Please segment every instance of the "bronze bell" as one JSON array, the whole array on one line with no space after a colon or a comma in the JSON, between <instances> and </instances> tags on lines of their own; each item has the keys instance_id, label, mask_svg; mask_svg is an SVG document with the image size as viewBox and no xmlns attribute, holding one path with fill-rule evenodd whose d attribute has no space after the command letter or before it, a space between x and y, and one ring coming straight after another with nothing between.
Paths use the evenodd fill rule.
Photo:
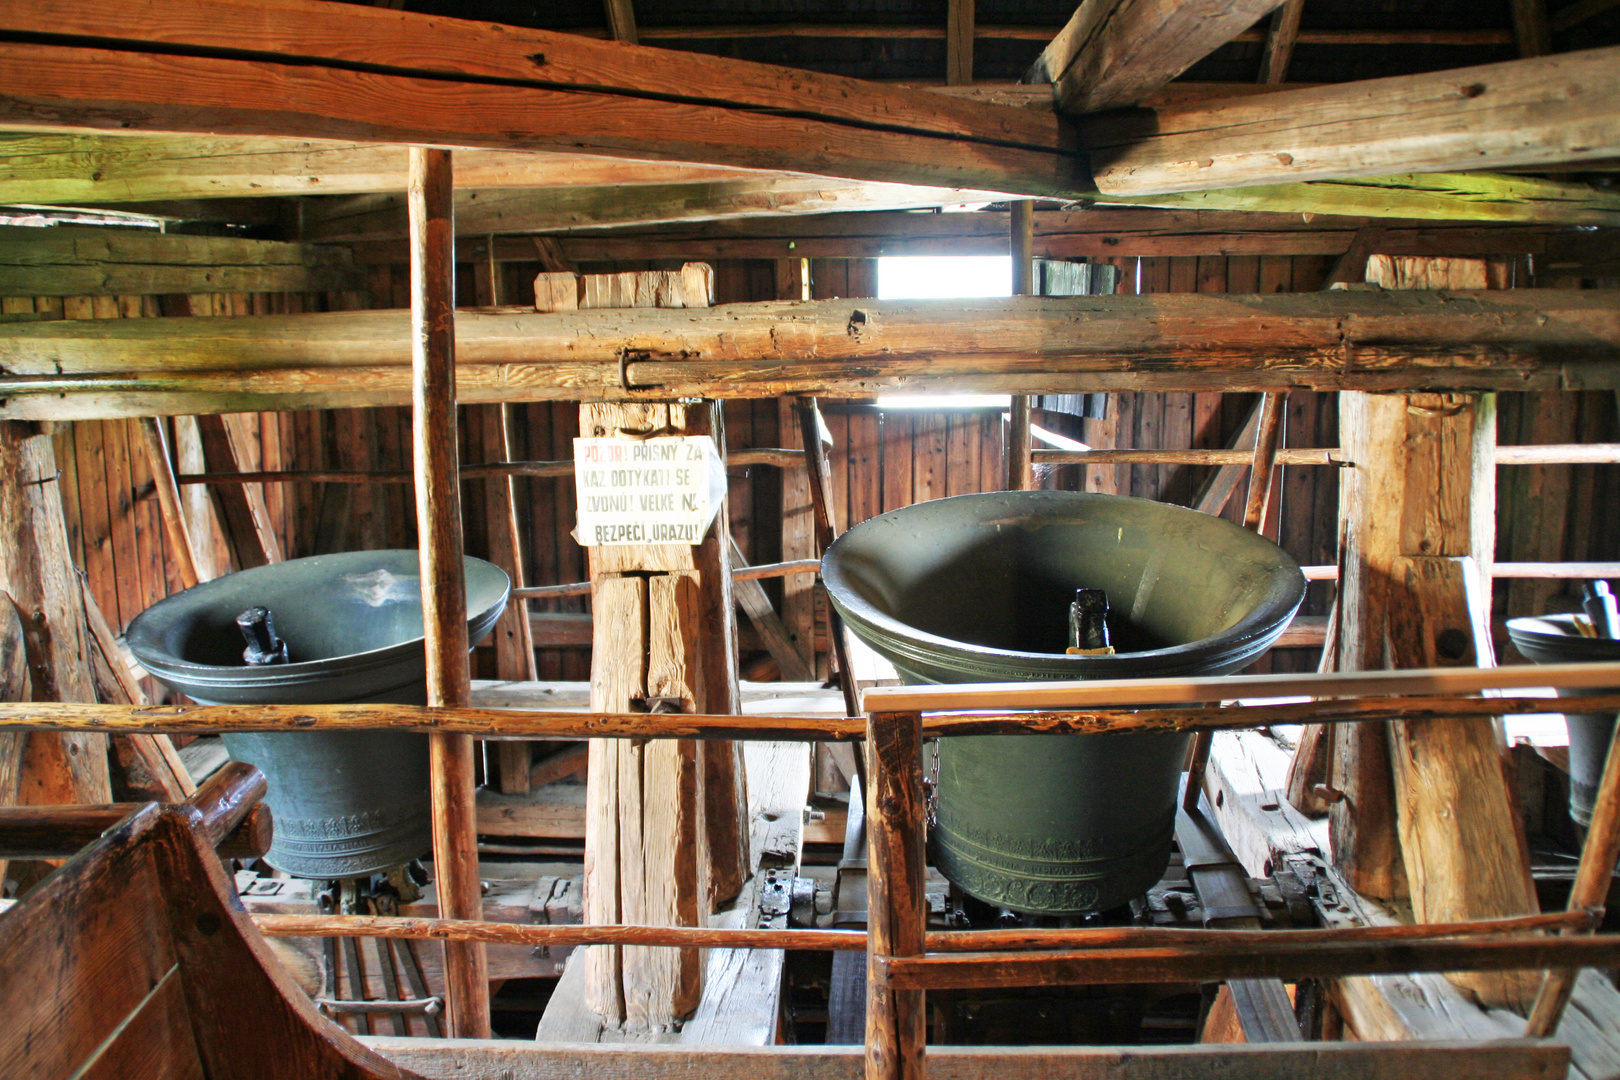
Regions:
<instances>
[{"instance_id":1,"label":"bronze bell","mask_svg":"<svg viewBox=\"0 0 1620 1080\"><path fill-rule=\"evenodd\" d=\"M1535 664L1620 661L1620 639L1584 636L1576 625L1577 615L1555 614L1538 617L1521 617L1507 620L1507 628L1514 646ZM1583 828L1591 825L1597 787L1602 776L1617 717L1612 713L1565 714L1569 743L1570 786L1569 807L1571 818ZM1590 689L1559 689L1558 696L1587 695L1598 692Z\"/></svg>"},{"instance_id":2,"label":"bronze bell","mask_svg":"<svg viewBox=\"0 0 1620 1080\"><path fill-rule=\"evenodd\" d=\"M324 555L267 565L205 582L153 605L131 621L125 638L138 659L157 679L202 704L336 704L356 702L426 703L419 554L414 550L380 550ZM293 875L326 880L364 876L421 857L431 848L427 736L409 732L226 733L223 740L231 758L255 765L266 774L276 831L267 862ZM505 572L488 561L465 559L469 641L476 643L491 630L506 606L510 584Z\"/></svg>"},{"instance_id":3,"label":"bronze bell","mask_svg":"<svg viewBox=\"0 0 1620 1080\"><path fill-rule=\"evenodd\" d=\"M921 503L870 519L842 535L823 557L823 575L830 597L854 634L888 659L908 684L1229 674L1265 653L1287 625L1304 597L1305 581L1295 560L1269 540L1210 515L1153 501L1089 493L1020 491L968 495ZM1141 894L1161 877L1169 861L1180 775L1190 736L1173 734L954 737L938 740L937 810L931 837L937 868L964 891L988 903L1027 914L1070 915L1115 907ZM1098 648L1067 655L1071 607L1078 589L1106 592L1109 653Z\"/></svg>"}]
</instances>

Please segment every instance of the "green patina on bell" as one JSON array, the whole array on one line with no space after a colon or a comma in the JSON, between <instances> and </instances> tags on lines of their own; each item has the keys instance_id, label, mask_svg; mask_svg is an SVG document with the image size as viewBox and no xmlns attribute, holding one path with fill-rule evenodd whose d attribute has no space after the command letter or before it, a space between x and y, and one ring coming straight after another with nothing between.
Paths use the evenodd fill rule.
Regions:
<instances>
[{"instance_id":1,"label":"green patina on bell","mask_svg":"<svg viewBox=\"0 0 1620 1080\"><path fill-rule=\"evenodd\" d=\"M1556 614L1539 617L1522 617L1507 620L1507 628L1514 647L1536 664L1620 661L1620 639L1584 636L1577 627L1575 614ZM1570 788L1569 807L1571 818L1583 827L1590 827L1597 790L1612 739L1616 717L1613 713L1565 714L1569 743ZM1558 696L1588 695L1600 692L1590 689L1559 689Z\"/></svg>"},{"instance_id":2,"label":"green patina on bell","mask_svg":"<svg viewBox=\"0 0 1620 1080\"><path fill-rule=\"evenodd\" d=\"M337 704L361 702L425 704L425 664L419 556L415 550L383 550L324 555L263 566L203 583L153 605L131 622L125 638L138 659L157 679L202 704ZM409 732L233 733L223 737L231 758L255 765L266 774L275 828L268 863L295 876L327 880L363 876L422 857L431 847L427 736ZM468 557L465 567L470 643L488 634L505 607L510 587L506 574L491 563ZM286 661L249 665L244 647L273 655L277 645L264 636L246 643L243 631L261 635L270 627L248 616L255 607L269 610L275 637L287 645Z\"/></svg>"},{"instance_id":3,"label":"green patina on bell","mask_svg":"<svg viewBox=\"0 0 1620 1080\"><path fill-rule=\"evenodd\" d=\"M969 495L921 503L870 519L838 538L823 559L823 577L833 602L853 632L881 655L911 684L1230 674L1268 650L1293 617L1306 591L1299 565L1273 542L1211 515L1152 501L1086 493L1030 491ZM939 740L938 814L933 836L937 868L959 887L983 901L1024 913L1067 915L1111 908L1138 896L1163 876L1171 848L1180 772L1190 736L1173 734L955 737ZM1102 589L1107 594L1112 655L1067 655L1070 606L1078 589Z\"/></svg>"}]
</instances>

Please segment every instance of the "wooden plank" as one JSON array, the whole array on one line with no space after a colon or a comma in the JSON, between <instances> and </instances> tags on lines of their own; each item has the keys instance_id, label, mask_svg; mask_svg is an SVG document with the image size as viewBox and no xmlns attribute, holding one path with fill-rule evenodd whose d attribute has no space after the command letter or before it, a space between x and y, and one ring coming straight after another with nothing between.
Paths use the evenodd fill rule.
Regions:
<instances>
[{"instance_id":1,"label":"wooden plank","mask_svg":"<svg viewBox=\"0 0 1620 1080\"><path fill-rule=\"evenodd\" d=\"M1613 103L1620 92L1620 49L1613 47L1426 74L1379 79L1183 108L1091 119L1082 125L1096 184L1104 194L1140 195L1390 173L1487 169L1611 156L1620 139Z\"/></svg>"},{"instance_id":2,"label":"wooden plank","mask_svg":"<svg viewBox=\"0 0 1620 1080\"><path fill-rule=\"evenodd\" d=\"M1175 78L1193 64L1237 36L1275 7L1278 0L1254 0L1210 6L1176 0L1082 0L1073 16L1036 61L1024 81L1054 83L1054 103L1060 111L1078 114L1134 105Z\"/></svg>"},{"instance_id":3,"label":"wooden plank","mask_svg":"<svg viewBox=\"0 0 1620 1080\"><path fill-rule=\"evenodd\" d=\"M469 698L469 673L459 485L455 477L457 436L453 229L450 217L451 159L449 151L413 147L409 163L413 253L411 293L413 430L418 535L421 539L422 601L429 705L464 706ZM474 742L465 735L435 734L429 744L435 875L441 907L447 918L474 918L482 909L476 842L473 769ZM478 943L445 944L445 972L450 1033L459 1037L486 1038L491 1035L486 954Z\"/></svg>"},{"instance_id":4,"label":"wooden plank","mask_svg":"<svg viewBox=\"0 0 1620 1080\"><path fill-rule=\"evenodd\" d=\"M782 518L780 549L783 560L811 558L815 556L813 512L805 469L789 467L782 470L780 481L781 514ZM782 606L780 616L788 640L806 670L813 670L814 578L808 575L795 575L782 579ZM778 432L792 431L795 421L792 402L782 398L777 404ZM836 451L846 455L853 452L853 446L845 446Z\"/></svg>"},{"instance_id":5,"label":"wooden plank","mask_svg":"<svg viewBox=\"0 0 1620 1080\"><path fill-rule=\"evenodd\" d=\"M8 702L23 702L31 699L32 692L24 627L16 606L8 593L0 593L0 700ZM25 749L29 735L25 732L0 733L0 807L16 806L20 792ZM0 859L0 881L5 880L8 861Z\"/></svg>"},{"instance_id":6,"label":"wooden plank","mask_svg":"<svg viewBox=\"0 0 1620 1080\"><path fill-rule=\"evenodd\" d=\"M604 0L604 6L607 18L610 37L614 40L633 45L639 42L634 11L633 0Z\"/></svg>"},{"instance_id":7,"label":"wooden plank","mask_svg":"<svg viewBox=\"0 0 1620 1080\"><path fill-rule=\"evenodd\" d=\"M1193 1080L1233 1075L1260 1080L1357 1080L1391 1071L1411 1080L1562 1080L1567 1059L1564 1048L1551 1043L1453 1041L1423 1044L1341 1042L1298 1045L1176 1046L1025 1048L936 1047L928 1053L928 1074L938 1080L984 1080L989 1077L1059 1075L1080 1080ZM586 1074L605 1080L672 1080L700 1076L721 1080L853 1080L863 1074L863 1052L859 1046L727 1048L689 1047L663 1045L538 1047L533 1042L406 1039L370 1036L359 1041L395 1063L427 1077L463 1080L544 1080Z\"/></svg>"},{"instance_id":8,"label":"wooden plank","mask_svg":"<svg viewBox=\"0 0 1620 1080\"><path fill-rule=\"evenodd\" d=\"M245 569L282 561L280 543L266 505L261 485L219 485L211 491L230 542L236 568ZM245 440L239 424L233 423L236 418L218 415L201 415L197 419L206 466L211 470L223 472L244 471L251 466L244 462Z\"/></svg>"}]
</instances>

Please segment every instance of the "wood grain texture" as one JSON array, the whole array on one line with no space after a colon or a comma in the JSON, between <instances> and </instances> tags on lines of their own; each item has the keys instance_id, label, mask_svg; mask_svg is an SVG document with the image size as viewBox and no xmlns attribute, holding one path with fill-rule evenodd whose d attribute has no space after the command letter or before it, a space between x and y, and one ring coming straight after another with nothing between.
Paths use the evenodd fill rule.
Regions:
<instances>
[{"instance_id":1,"label":"wood grain texture","mask_svg":"<svg viewBox=\"0 0 1620 1080\"><path fill-rule=\"evenodd\" d=\"M915 713L869 713L866 748L871 789L867 796L869 937L867 982L866 1051L866 1080L911 1080L922 1077L926 1016L921 987L897 989L884 985L885 967L894 958L915 958L923 954L925 932L921 715Z\"/></svg>"},{"instance_id":2,"label":"wood grain texture","mask_svg":"<svg viewBox=\"0 0 1620 1080\"><path fill-rule=\"evenodd\" d=\"M716 397L773 396L809 387L840 397L923 389L1066 392L1132 389L1360 389L1364 390L1609 388L1620 380L1609 360L1620 337L1620 295L1612 290L1510 290L1478 293L1350 292L1240 296L1207 294L928 301L825 301L741 304L712 309L632 309L549 314L461 313L458 323L458 390L463 400L705 394ZM402 311L355 312L220 319L129 319L0 324L4 416L132 415L168 409L206 410L400 403L408 390L409 321ZM620 384L620 353L628 355L629 392Z\"/></svg>"},{"instance_id":3,"label":"wood grain texture","mask_svg":"<svg viewBox=\"0 0 1620 1080\"><path fill-rule=\"evenodd\" d=\"M1278 0L1247 0L1237 3L1212 3L1183 0L1082 0L1075 14L1042 53L1025 81L1053 82L1055 106L1061 111L1078 114L1136 105L1194 64L1247 29L1277 5Z\"/></svg>"},{"instance_id":4,"label":"wood grain texture","mask_svg":"<svg viewBox=\"0 0 1620 1080\"><path fill-rule=\"evenodd\" d=\"M1081 124L1096 184L1104 194L1138 195L1398 172L1440 172L1485 169L1613 156L1620 139L1614 104L1620 93L1620 48L1613 47L1412 76L1401 76L1187 107L1095 118Z\"/></svg>"},{"instance_id":5,"label":"wood grain texture","mask_svg":"<svg viewBox=\"0 0 1620 1080\"><path fill-rule=\"evenodd\" d=\"M271 7L144 8L139 19L122 10L125 26L140 26L130 38L161 39L174 52L204 53L227 47L254 58L226 60L200 55L155 59L132 50L95 49L95 86L84 80L86 52L69 46L20 51L4 65L25 91L8 111L23 124L38 111L96 99L101 106L78 115L86 127L98 127L113 112L149 131L199 127L217 134L317 137L510 149L585 149L637 157L794 170L817 158L817 170L897 182L986 187L966 179L980 172L996 191L1008 166L1045 177L1037 186L1055 191L1074 187L1075 163L1051 114L796 71L589 40L578 36L408 15L347 15L335 23L296 0ZM104 37L115 13L51 5L42 10L6 12L8 30L49 25L59 34ZM547 120L528 132L514 131L510 118L544 108ZM277 52L306 61L294 72L259 59L254 53ZM362 56L381 70L360 74L347 65Z\"/></svg>"},{"instance_id":6,"label":"wood grain texture","mask_svg":"<svg viewBox=\"0 0 1620 1080\"><path fill-rule=\"evenodd\" d=\"M469 670L459 484L456 477L457 424L451 154L446 150L411 148L409 200L412 226L411 311L413 435L428 704L462 706L469 700ZM475 917L482 909L477 853L473 739L464 735L431 735L429 749L435 873L441 907L448 917ZM461 1037L490 1037L487 961L480 943L451 943L444 948L450 1032Z\"/></svg>"}]
</instances>

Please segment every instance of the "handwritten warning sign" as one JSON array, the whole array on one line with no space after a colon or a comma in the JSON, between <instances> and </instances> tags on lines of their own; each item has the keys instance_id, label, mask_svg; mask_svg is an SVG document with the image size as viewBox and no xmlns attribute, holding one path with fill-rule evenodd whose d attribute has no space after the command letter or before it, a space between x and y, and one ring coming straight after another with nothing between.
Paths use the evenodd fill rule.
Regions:
<instances>
[{"instance_id":1,"label":"handwritten warning sign","mask_svg":"<svg viewBox=\"0 0 1620 1080\"><path fill-rule=\"evenodd\" d=\"M652 544L700 544L725 495L724 469L710 435L658 437L639 441L615 438L575 438L574 447L577 505L576 539L584 546Z\"/></svg>"}]
</instances>

